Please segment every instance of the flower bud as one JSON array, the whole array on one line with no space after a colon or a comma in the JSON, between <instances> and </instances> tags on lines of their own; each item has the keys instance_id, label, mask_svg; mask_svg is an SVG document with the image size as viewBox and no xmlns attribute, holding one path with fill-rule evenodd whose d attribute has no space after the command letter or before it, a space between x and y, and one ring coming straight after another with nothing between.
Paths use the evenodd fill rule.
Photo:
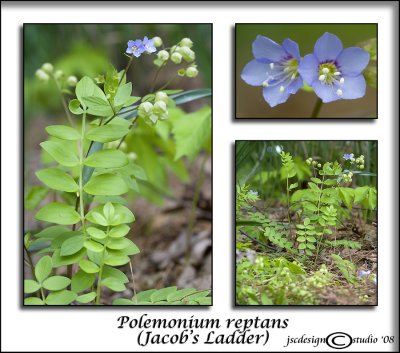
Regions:
<instances>
[{"instance_id":1,"label":"flower bud","mask_svg":"<svg viewBox=\"0 0 400 353\"><path fill-rule=\"evenodd\" d=\"M167 107L164 101L156 101L153 107L153 111L155 114L159 114L163 113L167 111Z\"/></svg>"},{"instance_id":2,"label":"flower bud","mask_svg":"<svg viewBox=\"0 0 400 353\"><path fill-rule=\"evenodd\" d=\"M180 53L176 52L175 51L172 55L171 53L171 61L176 64L180 64L182 60L182 55Z\"/></svg>"},{"instance_id":3,"label":"flower bud","mask_svg":"<svg viewBox=\"0 0 400 353\"><path fill-rule=\"evenodd\" d=\"M321 168L322 166L319 162L317 166L319 168Z\"/></svg>"},{"instance_id":4,"label":"flower bud","mask_svg":"<svg viewBox=\"0 0 400 353\"><path fill-rule=\"evenodd\" d=\"M124 140L120 145L120 147L119 147L122 151L126 151L128 146L127 145L127 144Z\"/></svg>"},{"instance_id":5,"label":"flower bud","mask_svg":"<svg viewBox=\"0 0 400 353\"><path fill-rule=\"evenodd\" d=\"M132 152L131 152L127 154L128 159L132 161L136 160L137 158L137 157L136 153Z\"/></svg>"},{"instance_id":6,"label":"flower bud","mask_svg":"<svg viewBox=\"0 0 400 353\"><path fill-rule=\"evenodd\" d=\"M63 79L65 75L63 71L61 70L56 70L54 74L54 77L58 80L62 79L62 77Z\"/></svg>"},{"instance_id":7,"label":"flower bud","mask_svg":"<svg viewBox=\"0 0 400 353\"><path fill-rule=\"evenodd\" d=\"M160 92L162 91L158 92L157 92L155 96L155 102L162 101L166 104L167 104L169 100L168 95L164 92Z\"/></svg>"},{"instance_id":8,"label":"flower bud","mask_svg":"<svg viewBox=\"0 0 400 353\"><path fill-rule=\"evenodd\" d=\"M49 76L46 72L41 69L37 69L39 70L36 70L35 75L40 81L47 82L49 80Z\"/></svg>"},{"instance_id":9,"label":"flower bud","mask_svg":"<svg viewBox=\"0 0 400 353\"><path fill-rule=\"evenodd\" d=\"M144 102L139 105L138 112L139 117L145 117L150 116L153 110L153 104L149 102Z\"/></svg>"},{"instance_id":10,"label":"flower bud","mask_svg":"<svg viewBox=\"0 0 400 353\"><path fill-rule=\"evenodd\" d=\"M359 169L364 169L364 165L362 163L360 166L359 164Z\"/></svg>"},{"instance_id":11,"label":"flower bud","mask_svg":"<svg viewBox=\"0 0 400 353\"><path fill-rule=\"evenodd\" d=\"M195 59L195 52L190 49L189 47L180 47L178 51L182 55L183 59L187 62L193 62Z\"/></svg>"},{"instance_id":12,"label":"flower bud","mask_svg":"<svg viewBox=\"0 0 400 353\"><path fill-rule=\"evenodd\" d=\"M154 46L156 47L160 47L163 43L162 39L159 37L157 36L152 38Z\"/></svg>"},{"instance_id":13,"label":"flower bud","mask_svg":"<svg viewBox=\"0 0 400 353\"><path fill-rule=\"evenodd\" d=\"M186 72L186 76L190 78L193 78L197 76L198 75L198 71L196 67L192 67L192 66L188 68L187 68Z\"/></svg>"},{"instance_id":14,"label":"flower bud","mask_svg":"<svg viewBox=\"0 0 400 353\"><path fill-rule=\"evenodd\" d=\"M348 174L349 177L352 177L353 175L352 171L351 173L350 171Z\"/></svg>"},{"instance_id":15,"label":"flower bud","mask_svg":"<svg viewBox=\"0 0 400 353\"><path fill-rule=\"evenodd\" d=\"M360 159L358 157L355 161L357 164L360 163Z\"/></svg>"},{"instance_id":16,"label":"flower bud","mask_svg":"<svg viewBox=\"0 0 400 353\"><path fill-rule=\"evenodd\" d=\"M166 50L162 50L158 52L157 55L160 60L167 61L169 58L169 54Z\"/></svg>"},{"instance_id":17,"label":"flower bud","mask_svg":"<svg viewBox=\"0 0 400 353\"><path fill-rule=\"evenodd\" d=\"M307 158L306 163L307 165L311 165L311 161L308 159Z\"/></svg>"},{"instance_id":18,"label":"flower bud","mask_svg":"<svg viewBox=\"0 0 400 353\"><path fill-rule=\"evenodd\" d=\"M78 81L76 77L74 76L69 76L67 79L67 84L72 87L75 87Z\"/></svg>"},{"instance_id":19,"label":"flower bud","mask_svg":"<svg viewBox=\"0 0 400 353\"><path fill-rule=\"evenodd\" d=\"M44 63L41 68L44 71L49 74L53 72L53 65L50 63Z\"/></svg>"},{"instance_id":20,"label":"flower bud","mask_svg":"<svg viewBox=\"0 0 400 353\"><path fill-rule=\"evenodd\" d=\"M317 162L316 161L312 161L312 165L315 165L313 166L317 165Z\"/></svg>"},{"instance_id":21,"label":"flower bud","mask_svg":"<svg viewBox=\"0 0 400 353\"><path fill-rule=\"evenodd\" d=\"M178 75L183 77L184 75L185 77L186 70L185 69L182 69L178 70Z\"/></svg>"},{"instance_id":22,"label":"flower bud","mask_svg":"<svg viewBox=\"0 0 400 353\"><path fill-rule=\"evenodd\" d=\"M193 45L193 43L190 38L184 38L179 42L180 46L185 47L191 48Z\"/></svg>"}]
</instances>

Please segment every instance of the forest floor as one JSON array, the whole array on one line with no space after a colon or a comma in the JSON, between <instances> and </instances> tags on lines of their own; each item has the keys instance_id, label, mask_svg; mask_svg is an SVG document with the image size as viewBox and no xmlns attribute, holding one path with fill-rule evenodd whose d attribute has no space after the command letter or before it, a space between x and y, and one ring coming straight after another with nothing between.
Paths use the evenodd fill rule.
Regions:
<instances>
[{"instance_id":1,"label":"forest floor","mask_svg":"<svg viewBox=\"0 0 400 353\"><path fill-rule=\"evenodd\" d=\"M377 305L377 285L371 280L356 281L357 275L361 272L373 274L377 274L377 225L374 215L369 215L370 219L366 222L361 215L361 211L356 209L351 213L351 218L343 222L326 240L333 241L345 240L360 243L360 248L348 248L341 246L326 246L321 249L318 256L299 261L298 257L258 236L262 231L262 227L246 226L237 228L237 243L246 244L241 250L237 250L236 255L237 264L244 258L253 261L259 255L271 258L283 257L290 261L301 263L306 272L304 278L311 277L324 264L333 277L331 284L313 291L313 301L318 305ZM289 225L286 207L278 203L266 207L264 203L259 201L250 212L260 212L264 214L271 220L283 224ZM348 278L346 279L343 273L334 262L331 256L333 254L338 255L344 260L349 261ZM246 282L258 291L262 291L263 282L255 280L252 285L250 280ZM296 236L294 228L288 237L295 242ZM243 284L237 282L237 289ZM297 306L303 303L296 303Z\"/></svg>"}]
</instances>

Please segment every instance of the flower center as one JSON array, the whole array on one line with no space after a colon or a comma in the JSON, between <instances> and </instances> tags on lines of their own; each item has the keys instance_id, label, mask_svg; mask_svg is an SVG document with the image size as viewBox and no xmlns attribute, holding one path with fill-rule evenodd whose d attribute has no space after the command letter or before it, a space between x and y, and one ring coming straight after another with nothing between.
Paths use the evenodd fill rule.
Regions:
<instances>
[{"instance_id":1,"label":"flower center","mask_svg":"<svg viewBox=\"0 0 400 353\"><path fill-rule=\"evenodd\" d=\"M294 80L299 77L298 71L298 62L296 58L289 57L279 62L270 63L267 72L267 79L263 83L263 87L279 86L279 92L283 93L290 84Z\"/></svg>"},{"instance_id":2,"label":"flower center","mask_svg":"<svg viewBox=\"0 0 400 353\"><path fill-rule=\"evenodd\" d=\"M335 84L337 88L336 93L338 96L342 96L343 92L341 88L344 84L345 80L341 73L333 62L328 62L326 63L320 64L319 69L319 74L318 78L321 83L326 85L335 86Z\"/></svg>"}]
</instances>

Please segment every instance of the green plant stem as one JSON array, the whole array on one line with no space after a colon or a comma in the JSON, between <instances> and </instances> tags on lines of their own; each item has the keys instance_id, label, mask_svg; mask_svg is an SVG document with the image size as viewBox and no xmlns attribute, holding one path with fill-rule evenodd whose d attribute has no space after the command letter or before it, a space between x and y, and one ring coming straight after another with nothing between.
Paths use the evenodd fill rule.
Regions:
<instances>
[{"instance_id":1,"label":"green plant stem","mask_svg":"<svg viewBox=\"0 0 400 353\"><path fill-rule=\"evenodd\" d=\"M79 164L79 205L81 220L82 228L85 233L85 214L84 210L83 183L83 175L84 163L83 165L84 157L84 141L85 131L86 115L86 111L84 111L82 119L81 137L80 144L79 159L80 157Z\"/></svg>"},{"instance_id":2,"label":"green plant stem","mask_svg":"<svg viewBox=\"0 0 400 353\"><path fill-rule=\"evenodd\" d=\"M196 183L190 212L189 217L188 226L186 236L186 251L185 258L187 264L190 260L191 250L191 244L194 226L196 218L196 211L201 189L203 185L205 178L205 165L208 158L208 154L205 155L201 164L200 169L199 175Z\"/></svg>"},{"instance_id":3,"label":"green plant stem","mask_svg":"<svg viewBox=\"0 0 400 353\"><path fill-rule=\"evenodd\" d=\"M137 302L137 293L134 277L132 265L132 263L130 259L129 264L131 274L133 290L134 294L134 300L137 305L138 300Z\"/></svg>"},{"instance_id":4,"label":"green plant stem","mask_svg":"<svg viewBox=\"0 0 400 353\"><path fill-rule=\"evenodd\" d=\"M289 179L287 176L286 180L287 192L287 205L288 219L290 225L292 223L290 215L290 198L289 183Z\"/></svg>"},{"instance_id":5,"label":"green plant stem","mask_svg":"<svg viewBox=\"0 0 400 353\"><path fill-rule=\"evenodd\" d=\"M154 76L151 86L150 92L153 92L156 84L157 82L157 81L159 74L164 67L166 66L166 62L165 62L160 66L159 66Z\"/></svg>"},{"instance_id":6,"label":"green plant stem","mask_svg":"<svg viewBox=\"0 0 400 353\"><path fill-rule=\"evenodd\" d=\"M75 125L69 111L68 106L65 99L60 85L57 79L56 79L53 74L52 77L56 85L60 95L63 107L65 111L69 124L73 127L75 127Z\"/></svg>"},{"instance_id":7,"label":"green plant stem","mask_svg":"<svg viewBox=\"0 0 400 353\"><path fill-rule=\"evenodd\" d=\"M318 211L317 209L317 214L319 217L320 209L321 198L322 196L323 188L325 177L325 175L323 175L322 181L321 185L320 190L318 201L317 207Z\"/></svg>"},{"instance_id":8,"label":"green plant stem","mask_svg":"<svg viewBox=\"0 0 400 353\"><path fill-rule=\"evenodd\" d=\"M322 106L322 101L319 97L315 105L311 115L311 118L317 118L319 113Z\"/></svg>"},{"instance_id":9,"label":"green plant stem","mask_svg":"<svg viewBox=\"0 0 400 353\"><path fill-rule=\"evenodd\" d=\"M103 247L103 250L101 254L101 262L100 269L98 275L97 285L96 296L95 304L98 305L100 305L101 292L101 283L104 264L103 260L105 251L105 247ZM108 238L108 236L110 227L107 227L106 233Z\"/></svg>"}]
</instances>

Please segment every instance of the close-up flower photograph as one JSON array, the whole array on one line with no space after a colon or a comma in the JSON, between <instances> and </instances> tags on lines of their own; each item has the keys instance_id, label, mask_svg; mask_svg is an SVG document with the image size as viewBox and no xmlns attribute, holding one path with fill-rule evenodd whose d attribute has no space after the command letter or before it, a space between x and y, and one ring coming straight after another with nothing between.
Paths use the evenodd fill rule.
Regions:
<instances>
[{"instance_id":1,"label":"close-up flower photograph","mask_svg":"<svg viewBox=\"0 0 400 353\"><path fill-rule=\"evenodd\" d=\"M377 26L373 24L236 24L236 119L285 118L360 118L373 119L377 117Z\"/></svg>"}]
</instances>

